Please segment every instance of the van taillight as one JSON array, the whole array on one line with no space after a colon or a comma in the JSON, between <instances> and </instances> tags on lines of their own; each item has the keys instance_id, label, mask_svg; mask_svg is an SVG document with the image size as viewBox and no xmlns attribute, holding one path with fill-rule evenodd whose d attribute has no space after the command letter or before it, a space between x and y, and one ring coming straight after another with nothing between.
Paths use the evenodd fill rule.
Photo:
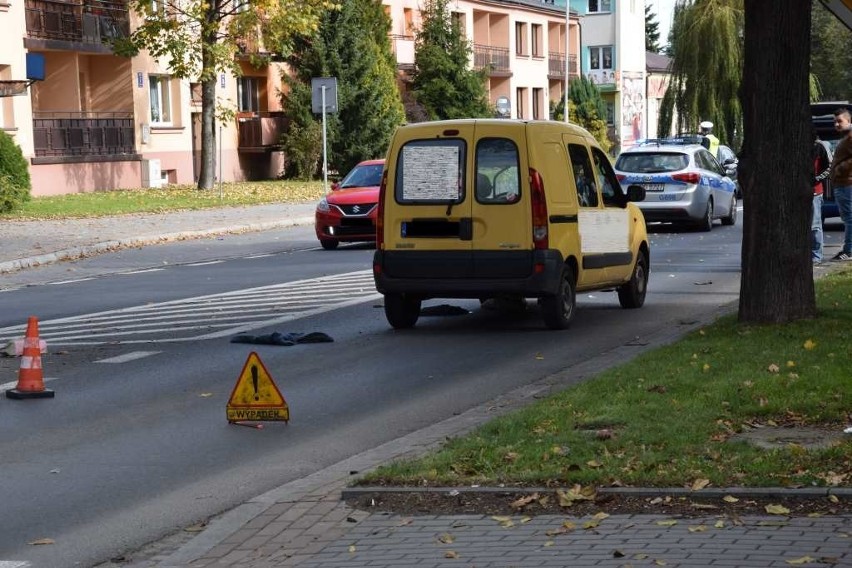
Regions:
<instances>
[{"instance_id":1,"label":"van taillight","mask_svg":"<svg viewBox=\"0 0 852 568\"><path fill-rule=\"evenodd\" d=\"M535 249L547 249L549 246L548 229L548 214L543 181L541 175L534 169L530 167L529 172L530 180L533 239Z\"/></svg>"},{"instance_id":2,"label":"van taillight","mask_svg":"<svg viewBox=\"0 0 852 568\"><path fill-rule=\"evenodd\" d=\"M385 168L382 177L378 199L376 221L376 249L379 250L383 249L384 235L384 203L386 192L388 172L387 168Z\"/></svg>"},{"instance_id":3,"label":"van taillight","mask_svg":"<svg viewBox=\"0 0 852 568\"><path fill-rule=\"evenodd\" d=\"M626 178L627 176L623 174L616 174L616 178L617 178L619 182L623 182Z\"/></svg>"},{"instance_id":4,"label":"van taillight","mask_svg":"<svg viewBox=\"0 0 852 568\"><path fill-rule=\"evenodd\" d=\"M672 175L672 179L690 184L698 184L700 180L700 175L695 172L690 172L688 173L681 173Z\"/></svg>"}]
</instances>

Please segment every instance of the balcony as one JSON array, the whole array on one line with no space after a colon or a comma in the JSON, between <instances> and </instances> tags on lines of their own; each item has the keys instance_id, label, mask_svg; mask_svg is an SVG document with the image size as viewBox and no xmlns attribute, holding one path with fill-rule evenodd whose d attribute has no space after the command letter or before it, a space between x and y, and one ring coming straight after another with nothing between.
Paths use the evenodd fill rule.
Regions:
<instances>
[{"instance_id":1,"label":"balcony","mask_svg":"<svg viewBox=\"0 0 852 568\"><path fill-rule=\"evenodd\" d=\"M511 76L511 72L509 62L509 49L478 44L473 44L474 58L474 65L475 69L479 70L487 68L490 75L495 76Z\"/></svg>"},{"instance_id":2,"label":"balcony","mask_svg":"<svg viewBox=\"0 0 852 568\"><path fill-rule=\"evenodd\" d=\"M564 53L552 52L548 52L548 61L549 67L548 72L549 78L556 79L563 79L565 76L565 67L566 59ZM568 57L569 75L573 76L577 76L578 72L576 55L571 54Z\"/></svg>"},{"instance_id":3,"label":"balcony","mask_svg":"<svg viewBox=\"0 0 852 568\"><path fill-rule=\"evenodd\" d=\"M33 163L124 160L137 158L134 145L134 122L132 113L120 112L34 112L33 127L35 157Z\"/></svg>"},{"instance_id":4,"label":"balcony","mask_svg":"<svg viewBox=\"0 0 852 568\"><path fill-rule=\"evenodd\" d=\"M112 39L129 36L129 17L126 3L101 0L25 0L25 5L27 36L28 40L40 40L40 47L55 48L68 48L68 46L53 42L61 42L78 44L82 50L97 51L111 51L108 46Z\"/></svg>"},{"instance_id":5,"label":"balcony","mask_svg":"<svg viewBox=\"0 0 852 568\"><path fill-rule=\"evenodd\" d=\"M286 121L282 112L263 112L253 114L249 116L238 116L238 151L242 153L258 153L278 150L280 146L280 139L286 128Z\"/></svg>"}]
</instances>

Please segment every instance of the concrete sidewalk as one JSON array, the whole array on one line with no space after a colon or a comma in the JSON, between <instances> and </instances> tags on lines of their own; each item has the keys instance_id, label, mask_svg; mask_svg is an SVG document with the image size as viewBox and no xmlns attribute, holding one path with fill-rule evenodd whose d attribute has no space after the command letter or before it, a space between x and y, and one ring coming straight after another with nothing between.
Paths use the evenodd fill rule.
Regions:
<instances>
[{"instance_id":1,"label":"concrete sidewalk","mask_svg":"<svg viewBox=\"0 0 852 568\"><path fill-rule=\"evenodd\" d=\"M86 257L127 247L204 237L220 234L259 231L290 226L313 224L316 202L291 204L273 204L243 207L220 208L152 214L136 214L97 218L29 221L0 221L0 274L56 262Z\"/></svg>"},{"instance_id":2,"label":"concrete sidewalk","mask_svg":"<svg viewBox=\"0 0 852 568\"><path fill-rule=\"evenodd\" d=\"M254 498L199 527L191 527L102 566L154 567L227 566L250 568L342 566L406 567L651 566L852 566L852 516L790 518L774 516L721 519L710 514L704 519L677 519L652 515L614 515L598 520L567 515L513 516L509 522L486 515L406 516L350 508L340 497L355 473L367 471L394 459L413 455L437 446L448 437L461 435L496 416L519 408L564 386L569 377L590 376L636 353L623 347L520 389L458 416L396 440ZM314 202L61 221L5 221L0 224L0 273L147 244L313 223ZM682 329L647 338L650 347L671 341ZM852 489L836 490L839 499L852 500ZM574 530L566 530L565 520L574 523ZM664 496L680 490L660 490Z\"/></svg>"}]
</instances>

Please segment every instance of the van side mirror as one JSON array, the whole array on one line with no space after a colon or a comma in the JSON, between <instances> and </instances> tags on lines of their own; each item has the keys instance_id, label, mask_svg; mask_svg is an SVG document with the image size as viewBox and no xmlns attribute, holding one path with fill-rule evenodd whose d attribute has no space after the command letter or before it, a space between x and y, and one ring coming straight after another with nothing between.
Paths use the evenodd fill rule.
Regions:
<instances>
[{"instance_id":1,"label":"van side mirror","mask_svg":"<svg viewBox=\"0 0 852 568\"><path fill-rule=\"evenodd\" d=\"M646 196L646 192L645 187L640 185L633 184L628 186L627 191L627 199L631 202L635 202L644 201Z\"/></svg>"}]
</instances>

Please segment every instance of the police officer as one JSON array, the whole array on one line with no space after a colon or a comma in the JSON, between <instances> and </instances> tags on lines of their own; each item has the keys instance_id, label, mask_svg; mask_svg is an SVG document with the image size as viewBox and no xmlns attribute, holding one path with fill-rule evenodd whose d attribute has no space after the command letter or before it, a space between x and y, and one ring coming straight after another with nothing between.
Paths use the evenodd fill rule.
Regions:
<instances>
[{"instance_id":1,"label":"police officer","mask_svg":"<svg viewBox=\"0 0 852 568\"><path fill-rule=\"evenodd\" d=\"M718 159L718 149L720 142L718 138L712 133L713 123L709 121L704 121L699 124L701 134L703 137L702 145L709 150L712 155Z\"/></svg>"}]
</instances>

